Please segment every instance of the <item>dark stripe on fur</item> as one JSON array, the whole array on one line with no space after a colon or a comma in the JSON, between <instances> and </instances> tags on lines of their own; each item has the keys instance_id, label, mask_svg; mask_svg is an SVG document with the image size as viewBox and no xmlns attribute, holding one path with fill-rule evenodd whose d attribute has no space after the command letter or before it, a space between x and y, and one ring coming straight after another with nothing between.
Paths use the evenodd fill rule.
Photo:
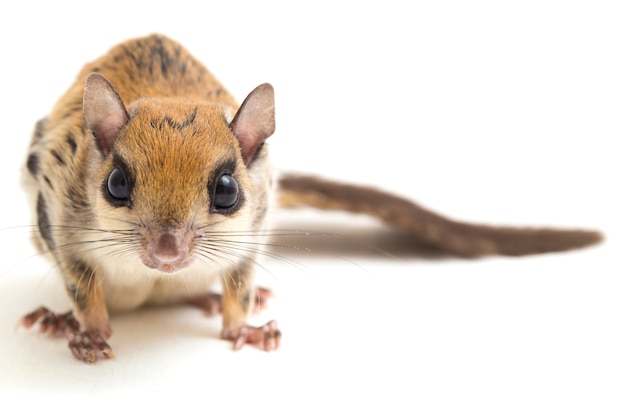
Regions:
<instances>
[{"instance_id":1,"label":"dark stripe on fur","mask_svg":"<svg viewBox=\"0 0 626 417\"><path fill-rule=\"evenodd\" d=\"M31 175L36 176L39 172L40 167L39 158L38 154L34 153L33 153L28 156L28 157L26 165L28 170L31 174Z\"/></svg>"},{"instance_id":2,"label":"dark stripe on fur","mask_svg":"<svg viewBox=\"0 0 626 417\"><path fill-rule=\"evenodd\" d=\"M38 221L38 226L40 234L43 239L46 242L48 249L53 250L55 246L54 243L51 231L51 227L47 211L47 205L41 193L38 194L36 210Z\"/></svg>"}]
</instances>

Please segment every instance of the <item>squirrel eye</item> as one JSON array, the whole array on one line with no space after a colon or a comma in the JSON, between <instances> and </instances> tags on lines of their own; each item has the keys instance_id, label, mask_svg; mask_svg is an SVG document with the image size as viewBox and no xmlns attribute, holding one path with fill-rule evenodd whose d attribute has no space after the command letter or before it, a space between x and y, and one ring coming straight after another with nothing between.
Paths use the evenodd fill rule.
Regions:
<instances>
[{"instance_id":1,"label":"squirrel eye","mask_svg":"<svg viewBox=\"0 0 626 417\"><path fill-rule=\"evenodd\" d=\"M117 200L126 200L129 198L130 194L128 183L126 178L123 172L119 168L115 168L110 174L107 181L107 189L110 196Z\"/></svg>"},{"instance_id":2,"label":"squirrel eye","mask_svg":"<svg viewBox=\"0 0 626 417\"><path fill-rule=\"evenodd\" d=\"M221 175L216 184L213 199L213 205L216 210L226 210L233 207L238 202L239 196L239 188L237 182L231 175L225 174Z\"/></svg>"}]
</instances>

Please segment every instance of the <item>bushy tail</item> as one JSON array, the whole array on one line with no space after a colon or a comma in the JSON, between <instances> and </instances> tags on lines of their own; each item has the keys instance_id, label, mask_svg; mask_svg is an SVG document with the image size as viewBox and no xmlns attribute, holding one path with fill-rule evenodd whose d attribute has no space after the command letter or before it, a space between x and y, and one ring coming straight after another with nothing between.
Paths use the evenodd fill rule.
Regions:
<instances>
[{"instance_id":1,"label":"bushy tail","mask_svg":"<svg viewBox=\"0 0 626 417\"><path fill-rule=\"evenodd\" d=\"M309 176L291 175L281 177L279 190L280 202L283 207L292 208L305 206L326 210L337 210L372 215L392 226L412 233L418 240L463 257L476 257L497 254L511 256L519 256L576 249L585 247L602 241L603 237L600 232L583 230L565 230L542 228L529 228L497 227L459 222L444 217L421 207L415 203L404 198L372 188L339 183Z\"/></svg>"}]
</instances>

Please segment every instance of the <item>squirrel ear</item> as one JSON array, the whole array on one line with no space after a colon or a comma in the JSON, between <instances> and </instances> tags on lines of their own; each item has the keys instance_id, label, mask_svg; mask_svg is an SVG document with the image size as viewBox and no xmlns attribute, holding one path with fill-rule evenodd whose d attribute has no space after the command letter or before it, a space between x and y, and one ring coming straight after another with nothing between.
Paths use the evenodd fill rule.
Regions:
<instances>
[{"instance_id":1,"label":"squirrel ear","mask_svg":"<svg viewBox=\"0 0 626 417\"><path fill-rule=\"evenodd\" d=\"M129 119L126 109L118 93L111 83L103 76L97 73L91 73L87 78L84 91L83 100L83 123L84 129L93 132L99 147L103 154L106 155L110 153L113 143L121 130L125 126Z\"/></svg>"},{"instance_id":2,"label":"squirrel ear","mask_svg":"<svg viewBox=\"0 0 626 417\"><path fill-rule=\"evenodd\" d=\"M247 165L253 160L258 150L265 140L274 133L275 127L275 117L274 92L273 88L270 84L266 83L258 86L246 97L233 119L230 126L239 142L244 162Z\"/></svg>"}]
</instances>

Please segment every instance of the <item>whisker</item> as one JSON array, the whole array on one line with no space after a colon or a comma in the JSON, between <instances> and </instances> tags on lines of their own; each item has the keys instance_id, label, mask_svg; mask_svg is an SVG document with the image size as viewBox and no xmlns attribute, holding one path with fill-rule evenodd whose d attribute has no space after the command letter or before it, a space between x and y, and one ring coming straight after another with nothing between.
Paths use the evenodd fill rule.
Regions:
<instances>
[{"instance_id":1,"label":"whisker","mask_svg":"<svg viewBox=\"0 0 626 417\"><path fill-rule=\"evenodd\" d=\"M93 251L119 246L120 248L119 252L126 250L137 250L137 240L130 237L117 238L111 237L112 238L100 239L78 240L55 246L51 248L46 245L46 249L38 251L17 262L9 268L3 271L2 276L16 268L20 265L43 255L50 255L54 260L51 270L60 266L59 261L56 255L57 251L75 247L81 249L75 252L77 254L82 254ZM113 251L109 253L114 253L117 251Z\"/></svg>"},{"instance_id":2,"label":"whisker","mask_svg":"<svg viewBox=\"0 0 626 417\"><path fill-rule=\"evenodd\" d=\"M223 255L235 255L235 253L227 253L217 248L212 247L202 247L196 250L196 253L206 259L213 261L217 265L222 268L228 268L222 264L217 260L222 260L229 263L228 267L235 267L239 264L235 260L231 259ZM254 261L252 258L248 258L245 260Z\"/></svg>"},{"instance_id":3,"label":"whisker","mask_svg":"<svg viewBox=\"0 0 626 417\"><path fill-rule=\"evenodd\" d=\"M225 247L213 246L203 246L196 252L205 258L214 260L221 259L230 262L231 266L238 267L238 263L233 259L229 259L225 254L251 263L258 267L273 277L276 277L273 273L262 264L258 262L255 258L240 253L234 249L225 250Z\"/></svg>"},{"instance_id":4,"label":"whisker","mask_svg":"<svg viewBox=\"0 0 626 417\"><path fill-rule=\"evenodd\" d=\"M257 231L243 232L239 231L211 232L210 237L252 237L256 236L273 238L271 237L296 237L298 236L315 237L348 238L347 236L337 233L314 231L310 231L295 229L264 229ZM387 258L398 261L399 257L384 249L371 244L366 243L349 239L349 243L382 255ZM309 248L305 247L269 242L264 245L280 248L311 251ZM348 258L340 256L332 255L336 258L350 263L364 270L363 266ZM256 242L247 242L251 244L256 244Z\"/></svg>"},{"instance_id":5,"label":"whisker","mask_svg":"<svg viewBox=\"0 0 626 417\"><path fill-rule=\"evenodd\" d=\"M243 236L245 237L258 236L262 237L303 236L317 236L340 237L340 234L324 232L318 232L302 230L282 229L262 229L260 230L247 230L225 231L212 231L208 232L212 238L213 236L220 237L239 237ZM209 226L201 226L199 229L200 230Z\"/></svg>"},{"instance_id":6,"label":"whisker","mask_svg":"<svg viewBox=\"0 0 626 417\"><path fill-rule=\"evenodd\" d=\"M253 247L254 245L274 247L282 247L284 246L260 242L246 242L212 239L205 242L201 245L212 245L211 248L218 250L224 248L249 252L283 262L288 265L295 267L303 272L307 271L305 265L292 259L286 257L263 249L258 247Z\"/></svg>"}]
</instances>

